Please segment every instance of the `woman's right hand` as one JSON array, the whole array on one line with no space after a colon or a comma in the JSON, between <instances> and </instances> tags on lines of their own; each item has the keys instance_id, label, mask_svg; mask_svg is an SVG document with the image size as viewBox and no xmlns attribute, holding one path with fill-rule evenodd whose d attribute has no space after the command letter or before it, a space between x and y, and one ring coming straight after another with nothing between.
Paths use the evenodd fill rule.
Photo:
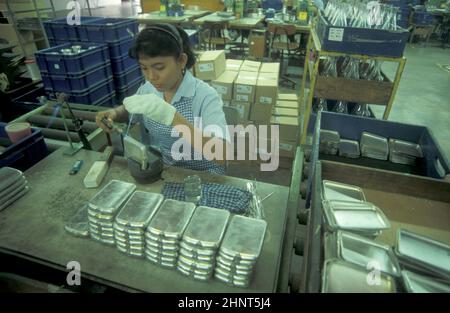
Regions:
<instances>
[{"instance_id":1,"label":"woman's right hand","mask_svg":"<svg viewBox=\"0 0 450 313\"><path fill-rule=\"evenodd\" d=\"M111 124L116 120L117 116L117 112L113 109L110 110L102 111L101 111L97 113L96 118L96 124L107 133L112 133L113 130L107 127L102 121L102 119L106 118Z\"/></svg>"}]
</instances>

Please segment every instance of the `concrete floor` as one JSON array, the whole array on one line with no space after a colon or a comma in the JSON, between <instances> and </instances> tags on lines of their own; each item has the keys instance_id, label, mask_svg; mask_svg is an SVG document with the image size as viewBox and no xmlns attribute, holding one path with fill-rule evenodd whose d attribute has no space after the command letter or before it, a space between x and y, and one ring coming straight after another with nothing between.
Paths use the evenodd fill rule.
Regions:
<instances>
[{"instance_id":1,"label":"concrete floor","mask_svg":"<svg viewBox=\"0 0 450 313\"><path fill-rule=\"evenodd\" d=\"M428 127L434 135L446 156L450 159L450 72L441 68L438 64L445 64L450 65L450 48L443 49L436 43L430 42L427 47L417 44L408 44L404 55L408 59L390 115L389 120ZM227 174L233 176L251 178L276 184L289 185L291 175L290 170L282 169L278 170L276 174L265 172L259 172L259 165L245 166L231 165ZM117 6L107 6L92 10L92 14L96 16L125 17L132 15L132 9L129 1ZM385 63L382 68L389 77L393 77L396 67L392 64ZM377 117L381 116L384 109L382 106L371 106ZM281 88L281 92L289 92L289 90ZM82 13L87 15L87 10Z\"/></svg>"}]
</instances>

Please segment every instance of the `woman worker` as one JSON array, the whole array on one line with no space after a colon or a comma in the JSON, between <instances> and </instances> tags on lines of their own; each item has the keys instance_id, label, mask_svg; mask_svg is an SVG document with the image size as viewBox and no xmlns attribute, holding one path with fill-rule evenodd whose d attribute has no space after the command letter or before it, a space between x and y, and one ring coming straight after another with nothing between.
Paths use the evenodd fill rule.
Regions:
<instances>
[{"instance_id":1,"label":"woman worker","mask_svg":"<svg viewBox=\"0 0 450 313\"><path fill-rule=\"evenodd\" d=\"M130 57L137 59L144 74L146 81L133 96L125 98L122 105L114 109L99 112L96 117L97 125L107 132L111 131L100 121L105 117L111 122L127 122L133 113L133 119L139 121L141 126L141 139L143 143L148 144L157 149L161 152L164 164L213 173L224 174L225 170L224 164L226 147L229 142L229 135L224 113L222 107L222 100L214 89L204 82L196 78L188 71L195 63L195 57L190 46L189 38L184 30L169 24L160 24L148 27L141 31L129 52ZM185 140L189 149L177 149L173 154L172 147L177 140ZM217 150L212 153L203 152L203 146L209 141L208 147L214 146ZM186 157L180 157L180 153Z\"/></svg>"}]
</instances>

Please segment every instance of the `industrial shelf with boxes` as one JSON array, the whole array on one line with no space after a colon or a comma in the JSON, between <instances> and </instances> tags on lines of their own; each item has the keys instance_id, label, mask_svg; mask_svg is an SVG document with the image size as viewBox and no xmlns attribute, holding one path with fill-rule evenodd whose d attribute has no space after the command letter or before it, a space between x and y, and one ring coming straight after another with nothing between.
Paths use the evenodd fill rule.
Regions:
<instances>
[{"instance_id":1,"label":"industrial shelf with boxes","mask_svg":"<svg viewBox=\"0 0 450 313\"><path fill-rule=\"evenodd\" d=\"M326 10L319 15L311 32L307 46L310 56L305 59L304 72L301 89L301 104L305 106L305 115L301 143L306 143L306 131L312 110L330 110L340 113L349 113L362 116L375 116L368 105L381 105L385 107L383 119L387 119L392 107L406 61L403 53L408 35L408 31L394 24L395 18L386 21L383 26L371 28L358 20L350 20L348 27L332 17L333 8ZM383 62L389 62L396 63L397 68L393 79L388 78L381 68ZM331 5L341 2L335 1L328 3L327 8ZM306 83L309 78L309 89L306 88ZM392 15L395 9L389 8Z\"/></svg>"},{"instance_id":2,"label":"industrial shelf with boxes","mask_svg":"<svg viewBox=\"0 0 450 313\"><path fill-rule=\"evenodd\" d=\"M17 44L17 48L13 52L21 54L27 57L32 57L35 51L48 47L48 40L45 32L42 26L42 22L56 17L56 13L53 1L31 0L9 1L7 0L0 4L1 14L4 18L0 27L1 37L6 39L12 44Z\"/></svg>"},{"instance_id":3,"label":"industrial shelf with boxes","mask_svg":"<svg viewBox=\"0 0 450 313\"><path fill-rule=\"evenodd\" d=\"M103 44L107 45L109 54L108 59L111 65L112 73L116 95L115 102L119 103L127 96L134 94L144 80L137 61L129 57L128 52L131 47L138 32L138 23L135 19L121 18L82 17L80 25L68 25L64 19L58 19L46 22L45 27L47 33L51 44L59 44L63 43L57 38L67 38L68 41L77 44L81 43L88 44Z\"/></svg>"},{"instance_id":4,"label":"industrial shelf with boxes","mask_svg":"<svg viewBox=\"0 0 450 313\"><path fill-rule=\"evenodd\" d=\"M247 131L235 135L235 140L246 140L245 160L249 162L263 162L268 159L275 150L271 141L270 125L275 125L279 126L279 137L277 137L279 149L280 167L285 168L291 168L299 129L298 97L294 94L279 94L279 77L280 63L265 63L247 60L225 59L225 52L221 50L207 51L200 56L195 68L195 75L200 79L207 81L218 93L221 97L224 105L224 112L229 125L241 125L245 128L252 125L256 127L268 125L269 129L266 133L260 134L255 147L251 147ZM237 156L240 151L235 151Z\"/></svg>"}]
</instances>

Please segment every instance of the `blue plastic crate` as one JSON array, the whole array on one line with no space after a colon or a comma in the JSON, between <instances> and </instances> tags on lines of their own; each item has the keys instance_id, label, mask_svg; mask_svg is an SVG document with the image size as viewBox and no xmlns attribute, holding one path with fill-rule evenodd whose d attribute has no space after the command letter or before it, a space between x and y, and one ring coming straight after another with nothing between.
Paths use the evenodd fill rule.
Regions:
<instances>
[{"instance_id":1,"label":"blue plastic crate","mask_svg":"<svg viewBox=\"0 0 450 313\"><path fill-rule=\"evenodd\" d=\"M339 132L341 138L346 139L360 141L362 132L368 132L388 138L392 138L412 142L419 144L422 150L424 158L418 160L417 164L413 169L409 166L394 164L388 161L372 160L370 166L385 169L385 165L393 168L389 170L411 173L410 171L417 175L425 176L435 178L443 178L442 174L437 168L438 161L445 172L444 176L450 173L450 165L448 160L430 130L426 127L406 124L384 120L372 119L330 112L322 112L320 124L321 129L335 131ZM308 127L308 132L312 134L316 121L316 115L312 113ZM353 162L352 159L345 158L347 162ZM359 159L354 159L357 163ZM362 164L357 165L368 166Z\"/></svg>"},{"instance_id":2,"label":"blue plastic crate","mask_svg":"<svg viewBox=\"0 0 450 313\"><path fill-rule=\"evenodd\" d=\"M108 43L109 51L111 59L112 58L119 58L123 56L124 55L128 55L129 50L132 46L134 42L134 38L129 38L131 39L127 39L114 43Z\"/></svg>"},{"instance_id":3,"label":"blue plastic crate","mask_svg":"<svg viewBox=\"0 0 450 313\"><path fill-rule=\"evenodd\" d=\"M50 47L54 47L56 46L66 44L71 42L66 41L68 40L62 41L53 39L49 39L49 43Z\"/></svg>"},{"instance_id":4,"label":"blue plastic crate","mask_svg":"<svg viewBox=\"0 0 450 313\"><path fill-rule=\"evenodd\" d=\"M66 94L69 96L69 102L84 104L93 104L97 103L101 99L102 99L107 95L109 95L115 92L113 80L111 77L110 79L101 82L84 90L67 92ZM51 99L55 99L56 97L55 93L60 91L49 89L45 89Z\"/></svg>"},{"instance_id":5,"label":"blue plastic crate","mask_svg":"<svg viewBox=\"0 0 450 313\"><path fill-rule=\"evenodd\" d=\"M71 25L67 23L67 17L60 18L44 22L44 27L46 31L48 30L50 34L51 34L49 38L56 39L60 38L69 41L81 41L79 33L81 27L86 23L94 21L104 19L101 17L80 16L80 25Z\"/></svg>"},{"instance_id":6,"label":"blue plastic crate","mask_svg":"<svg viewBox=\"0 0 450 313\"><path fill-rule=\"evenodd\" d=\"M45 73L41 73L43 83L45 88L60 92L68 92L79 91L87 89L91 86L96 85L100 81L104 81L109 79L112 77L112 73L111 64L108 62L103 65L103 66L95 68L87 72L83 72L78 74L54 75L47 74Z\"/></svg>"},{"instance_id":7,"label":"blue plastic crate","mask_svg":"<svg viewBox=\"0 0 450 313\"><path fill-rule=\"evenodd\" d=\"M122 74L131 68L133 68L138 65L137 59L133 59L128 56L128 54L126 54L118 58L111 58L111 62L112 70L114 75L120 75Z\"/></svg>"},{"instance_id":8,"label":"blue plastic crate","mask_svg":"<svg viewBox=\"0 0 450 313\"><path fill-rule=\"evenodd\" d=\"M141 77L136 79L136 80L131 82L119 89L116 89L116 95L117 103L120 105L123 100L126 97L134 95L138 89L142 84L144 80Z\"/></svg>"},{"instance_id":9,"label":"blue plastic crate","mask_svg":"<svg viewBox=\"0 0 450 313\"><path fill-rule=\"evenodd\" d=\"M316 32L321 43L322 50L327 51L333 51L374 56L402 57L409 34L408 30L402 29L394 31L390 30L347 27L336 27L331 25L323 14L319 14L316 25Z\"/></svg>"},{"instance_id":10,"label":"blue plastic crate","mask_svg":"<svg viewBox=\"0 0 450 313\"><path fill-rule=\"evenodd\" d=\"M138 24L137 20L133 19L123 18L103 18L105 19L95 20L85 24L79 28L80 41L99 42L114 42L121 41L127 39L134 38L139 32L138 28Z\"/></svg>"},{"instance_id":11,"label":"blue plastic crate","mask_svg":"<svg viewBox=\"0 0 450 313\"><path fill-rule=\"evenodd\" d=\"M90 104L92 105L109 107L113 107L116 103L116 93L114 92L100 99L95 103Z\"/></svg>"},{"instance_id":12,"label":"blue plastic crate","mask_svg":"<svg viewBox=\"0 0 450 313\"><path fill-rule=\"evenodd\" d=\"M37 63L41 73L56 74L62 75L71 74L77 74L84 71L88 71L103 64L109 60L109 52L106 44L97 44L99 43L92 44L73 42L75 43L69 43L41 50L35 53ZM73 45L80 45L83 49L87 49L86 51L73 55L65 55L61 53L61 49L66 49L71 47Z\"/></svg>"},{"instance_id":13,"label":"blue plastic crate","mask_svg":"<svg viewBox=\"0 0 450 313\"><path fill-rule=\"evenodd\" d=\"M18 142L7 147L0 155L0 168L6 166L15 168L24 171L26 170L44 158L48 155L48 150L41 131L36 128L32 128L32 134L22 139ZM8 136L5 130L7 123L0 123L0 138L4 139L8 139Z\"/></svg>"},{"instance_id":14,"label":"blue plastic crate","mask_svg":"<svg viewBox=\"0 0 450 313\"><path fill-rule=\"evenodd\" d=\"M123 88L125 86L130 82L134 82L135 80L139 78L143 78L142 72L139 66L137 66L119 75L115 74L114 76L114 80L115 86L117 89Z\"/></svg>"}]
</instances>

